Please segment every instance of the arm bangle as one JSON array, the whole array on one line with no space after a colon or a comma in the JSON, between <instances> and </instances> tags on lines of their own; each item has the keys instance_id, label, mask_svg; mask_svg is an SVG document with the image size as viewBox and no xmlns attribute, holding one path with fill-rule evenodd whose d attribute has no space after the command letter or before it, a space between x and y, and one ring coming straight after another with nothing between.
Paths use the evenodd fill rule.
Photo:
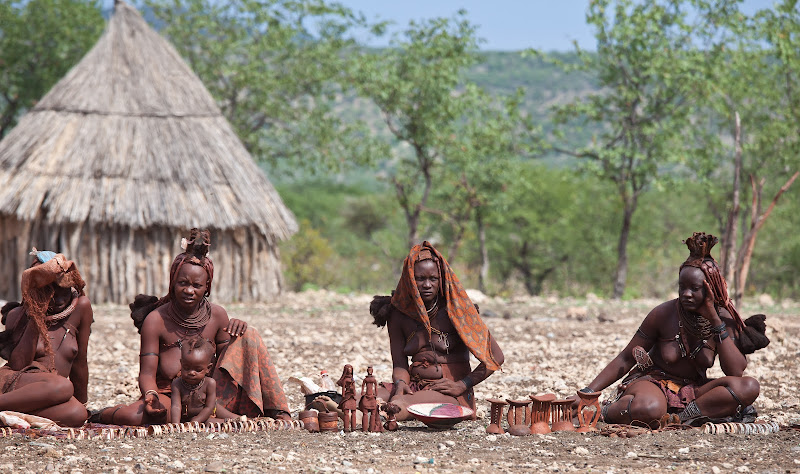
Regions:
<instances>
[{"instance_id":1,"label":"arm bangle","mask_svg":"<svg viewBox=\"0 0 800 474\"><path fill-rule=\"evenodd\" d=\"M149 394L153 393L151 394L155 394L158 399L158 392L155 390L152 389L145 391L144 396L145 399Z\"/></svg>"},{"instance_id":2,"label":"arm bangle","mask_svg":"<svg viewBox=\"0 0 800 474\"><path fill-rule=\"evenodd\" d=\"M726 331L724 331L717 334L716 335L718 339L718 343L720 343L724 340L729 337L729 333Z\"/></svg>"},{"instance_id":3,"label":"arm bangle","mask_svg":"<svg viewBox=\"0 0 800 474\"><path fill-rule=\"evenodd\" d=\"M460 380L460 381L464 383L466 387L466 390L468 390L474 386L474 382L472 380L469 376L467 376Z\"/></svg>"},{"instance_id":4,"label":"arm bangle","mask_svg":"<svg viewBox=\"0 0 800 474\"><path fill-rule=\"evenodd\" d=\"M588 386L585 387L579 390L579 392L584 393L594 393L594 390Z\"/></svg>"},{"instance_id":5,"label":"arm bangle","mask_svg":"<svg viewBox=\"0 0 800 474\"><path fill-rule=\"evenodd\" d=\"M712 327L711 331L715 334L719 334L723 332L726 328L726 324L723 322L718 326Z\"/></svg>"}]
</instances>

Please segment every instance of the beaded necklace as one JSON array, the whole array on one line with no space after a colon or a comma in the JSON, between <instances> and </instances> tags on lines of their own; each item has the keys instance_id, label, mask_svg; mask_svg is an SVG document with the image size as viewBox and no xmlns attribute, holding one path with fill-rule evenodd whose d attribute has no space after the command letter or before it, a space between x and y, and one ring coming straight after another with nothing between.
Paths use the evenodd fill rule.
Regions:
<instances>
[{"instance_id":1,"label":"beaded necklace","mask_svg":"<svg viewBox=\"0 0 800 474\"><path fill-rule=\"evenodd\" d=\"M679 321L678 319L679 330L675 337L682 357L690 356L693 360L706 345L712 334L710 321L698 315L690 315L679 302L678 304ZM699 343L691 352L687 352L688 340L687 342L685 332L687 332L696 338L700 339Z\"/></svg>"}]
</instances>

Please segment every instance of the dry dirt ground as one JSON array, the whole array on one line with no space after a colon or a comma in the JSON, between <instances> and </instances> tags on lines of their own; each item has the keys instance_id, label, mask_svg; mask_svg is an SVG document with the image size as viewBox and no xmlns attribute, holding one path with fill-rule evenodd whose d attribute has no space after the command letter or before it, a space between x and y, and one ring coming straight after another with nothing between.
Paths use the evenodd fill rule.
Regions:
<instances>
[{"instance_id":1,"label":"dry dirt ground","mask_svg":"<svg viewBox=\"0 0 800 474\"><path fill-rule=\"evenodd\" d=\"M595 299L581 300L520 298L510 300L490 299L480 302L486 321L505 354L504 369L476 387L480 420L460 423L448 431L433 431L418 422L403 423L398 431L375 434L308 433L303 431L210 435L185 433L138 439L61 441L50 437L32 439L19 436L0 439L0 471L31 472L146 472L169 471L197 472L328 471L361 472L521 472L525 471L662 472L800 472L800 431L790 427L800 424L799 384L800 380L800 306L791 302L767 307L745 306L742 314L766 313L771 346L749 357L748 373L762 381L762 392L756 404L761 420L778 422L782 428L778 433L763 435L713 435L694 430L653 433L627 439L569 432L521 437L487 435L489 397L522 398L530 394L552 392L564 398L584 386L627 342L643 317L659 301L608 302ZM293 413L302 408L303 400L298 386L285 381L292 375L313 376L325 368L336 378L346 362L362 373L372 364L380 381L390 379L390 362L386 332L373 326L367 311L370 295L342 295L320 291L285 295L273 304L227 307L230 316L241 318L259 330L282 377ZM97 306L90 346L90 409L135 400L139 339L124 306ZM711 375L722 374L716 366Z\"/></svg>"}]
</instances>

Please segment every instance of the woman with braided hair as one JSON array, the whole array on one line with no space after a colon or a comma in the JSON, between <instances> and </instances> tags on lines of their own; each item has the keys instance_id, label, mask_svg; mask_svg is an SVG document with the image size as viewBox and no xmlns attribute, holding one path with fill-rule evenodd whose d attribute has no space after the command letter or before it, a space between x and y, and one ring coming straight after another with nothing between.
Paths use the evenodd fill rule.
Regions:
<instances>
[{"instance_id":1,"label":"woman with braided hair","mask_svg":"<svg viewBox=\"0 0 800 474\"><path fill-rule=\"evenodd\" d=\"M416 403L452 403L475 409L473 386L482 382L503 364L504 356L463 287L445 259L428 241L413 247L404 262L401 278L391 297L377 295L369 308L377 327L387 326L393 367L392 384L382 384L378 389L378 397L395 405L398 422L412 417L405 408ZM481 362L474 370L470 365L470 352Z\"/></svg>"},{"instance_id":2,"label":"woman with braided hair","mask_svg":"<svg viewBox=\"0 0 800 474\"><path fill-rule=\"evenodd\" d=\"M87 401L88 373L87 353L93 315L90 302L84 293L85 284L75 264L63 255L48 251L38 251L34 248L31 254L34 258L32 266L23 272L21 281L22 303L7 303L2 310L2 321L6 330L0 334L0 355L9 362L0 369L0 410L10 410L49 418L62 426L81 426L86 420L88 415L84 405Z\"/></svg>"},{"instance_id":3,"label":"woman with braided hair","mask_svg":"<svg viewBox=\"0 0 800 474\"><path fill-rule=\"evenodd\" d=\"M132 404L106 408L95 418L102 423L131 425L158 424L176 420L168 420L171 402L171 383L181 370L181 344L192 337L202 337L215 343L217 359L213 376L217 384L217 407L213 416L219 418L232 418L236 416L233 412L254 417L258 416L289 417L287 402L277 374L264 345L258 334L243 321L229 318L224 308L207 300L211 293L214 265L208 254L211 236L207 230L192 229L189 240L183 238L182 245L185 251L177 256L171 266L168 294L159 299L153 296L141 295L130 305L134 322L141 335L139 386L142 394L141 398Z\"/></svg>"},{"instance_id":4,"label":"woman with braided hair","mask_svg":"<svg viewBox=\"0 0 800 474\"><path fill-rule=\"evenodd\" d=\"M756 412L751 405L759 395L760 386L756 379L743 375L747 364L746 354L766 346L769 342L764 333L764 315L756 315L743 322L728 296L727 285L709 251L719 240L711 234L694 233L686 242L691 256L680 266L678 298L665 302L650 311L626 347L581 392L601 391L627 373L619 387L615 398L602 407L604 422L626 424L641 423L656 427L666 414L668 420L691 424L710 419L733 419L754 418ZM705 372L714 365L716 357L725 376L715 379L708 379Z\"/></svg>"}]
</instances>

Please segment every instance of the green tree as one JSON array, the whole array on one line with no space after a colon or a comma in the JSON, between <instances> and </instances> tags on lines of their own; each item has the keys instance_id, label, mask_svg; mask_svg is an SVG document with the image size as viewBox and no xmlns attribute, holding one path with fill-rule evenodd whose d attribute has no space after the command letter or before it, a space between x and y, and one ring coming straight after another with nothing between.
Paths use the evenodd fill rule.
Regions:
<instances>
[{"instance_id":1,"label":"green tree","mask_svg":"<svg viewBox=\"0 0 800 474\"><path fill-rule=\"evenodd\" d=\"M467 89L474 89L463 95L471 97L471 101L443 148L447 160L443 165L436 194L439 208L456 231L451 243L450 261L455 258L455 249L459 246L467 225L473 222L477 239L480 270L478 276L478 288L486 292L490 266L489 250L487 243L487 229L492 215L500 210L500 202L507 187L521 178L517 172L521 159L537 151L537 141L528 139L535 136L533 126L521 108L522 90L518 90L515 95L494 97L473 85L468 85Z\"/></svg>"},{"instance_id":2,"label":"green tree","mask_svg":"<svg viewBox=\"0 0 800 474\"><path fill-rule=\"evenodd\" d=\"M557 124L588 125L599 128L591 142L579 147L564 145L556 138L553 146L555 150L580 158L585 171L613 183L622 208L622 218L617 247L617 262L612 296L619 299L625 291L628 267L628 245L632 221L641 197L653 184L666 177L665 170L682 158L682 138L689 124L693 105L691 100L702 78L698 74L709 55L718 54L712 45L698 43L709 36L697 35L698 27L689 22L699 1L661 0L638 2L630 0L591 0L587 15L587 23L594 27L597 41L597 55L579 51L582 68L596 73L601 90L555 108L554 119ZM694 20L698 24L705 24L702 15Z\"/></svg>"},{"instance_id":3,"label":"green tree","mask_svg":"<svg viewBox=\"0 0 800 474\"><path fill-rule=\"evenodd\" d=\"M360 26L379 34L383 25L367 25L363 18L342 5L321 0L234 0L227 2L211 0L147 0L167 36L207 87L247 148L256 159L266 161L278 170L289 173L298 168L310 170L344 166L374 152L360 123L346 123L338 117L335 107L341 96L338 82L350 56L347 52L357 44L348 32Z\"/></svg>"},{"instance_id":4,"label":"green tree","mask_svg":"<svg viewBox=\"0 0 800 474\"><path fill-rule=\"evenodd\" d=\"M478 61L475 27L466 20L464 11L459 11L454 18L439 18L411 24L403 34L394 38L390 49L378 51L365 51L354 65L353 84L356 92L376 104L396 145L389 163L389 177L406 220L408 247L417 243L424 214L434 215L453 227L449 260L453 260L464 235L465 224L475 219L480 240L485 244L485 217L490 207L489 193L501 190L495 177L502 175L503 162L520 151L518 136L525 136L524 129L528 127L520 106L521 93L508 97L494 97L473 83L464 80L465 72ZM488 257L484 250L484 270L488 265ZM480 283L485 283L486 270Z\"/></svg>"},{"instance_id":5,"label":"green tree","mask_svg":"<svg viewBox=\"0 0 800 474\"><path fill-rule=\"evenodd\" d=\"M99 37L103 30L105 23L96 2L83 0L33 0L22 2L11 0L0 0L0 139L15 125L21 113L30 108L74 65L78 62Z\"/></svg>"},{"instance_id":6,"label":"green tree","mask_svg":"<svg viewBox=\"0 0 800 474\"><path fill-rule=\"evenodd\" d=\"M429 202L432 190L443 162L449 158L443 154L471 99L470 95L475 88L463 89L461 79L463 71L476 62L477 44L474 27L465 18L465 12L461 11L454 19L441 18L410 24L402 39L395 36L389 49L378 51L363 51L352 72L352 84L358 94L371 100L377 105L391 134L402 145L393 147L394 156L391 160L389 176L407 223L407 243L409 247L417 243L422 215Z\"/></svg>"},{"instance_id":7,"label":"green tree","mask_svg":"<svg viewBox=\"0 0 800 474\"><path fill-rule=\"evenodd\" d=\"M702 126L696 128L697 145L692 155L696 158L687 163L711 185L708 207L718 221L722 238L720 262L731 289L731 296L738 303L743 297L757 237L784 192L790 188L800 169L800 97L796 89L800 74L800 22L796 1L784 1L772 9L762 10L752 17L747 17L737 9L717 10L714 20L725 27L726 54L706 63L709 80L708 97L701 103L708 104L700 116Z\"/></svg>"}]
</instances>

